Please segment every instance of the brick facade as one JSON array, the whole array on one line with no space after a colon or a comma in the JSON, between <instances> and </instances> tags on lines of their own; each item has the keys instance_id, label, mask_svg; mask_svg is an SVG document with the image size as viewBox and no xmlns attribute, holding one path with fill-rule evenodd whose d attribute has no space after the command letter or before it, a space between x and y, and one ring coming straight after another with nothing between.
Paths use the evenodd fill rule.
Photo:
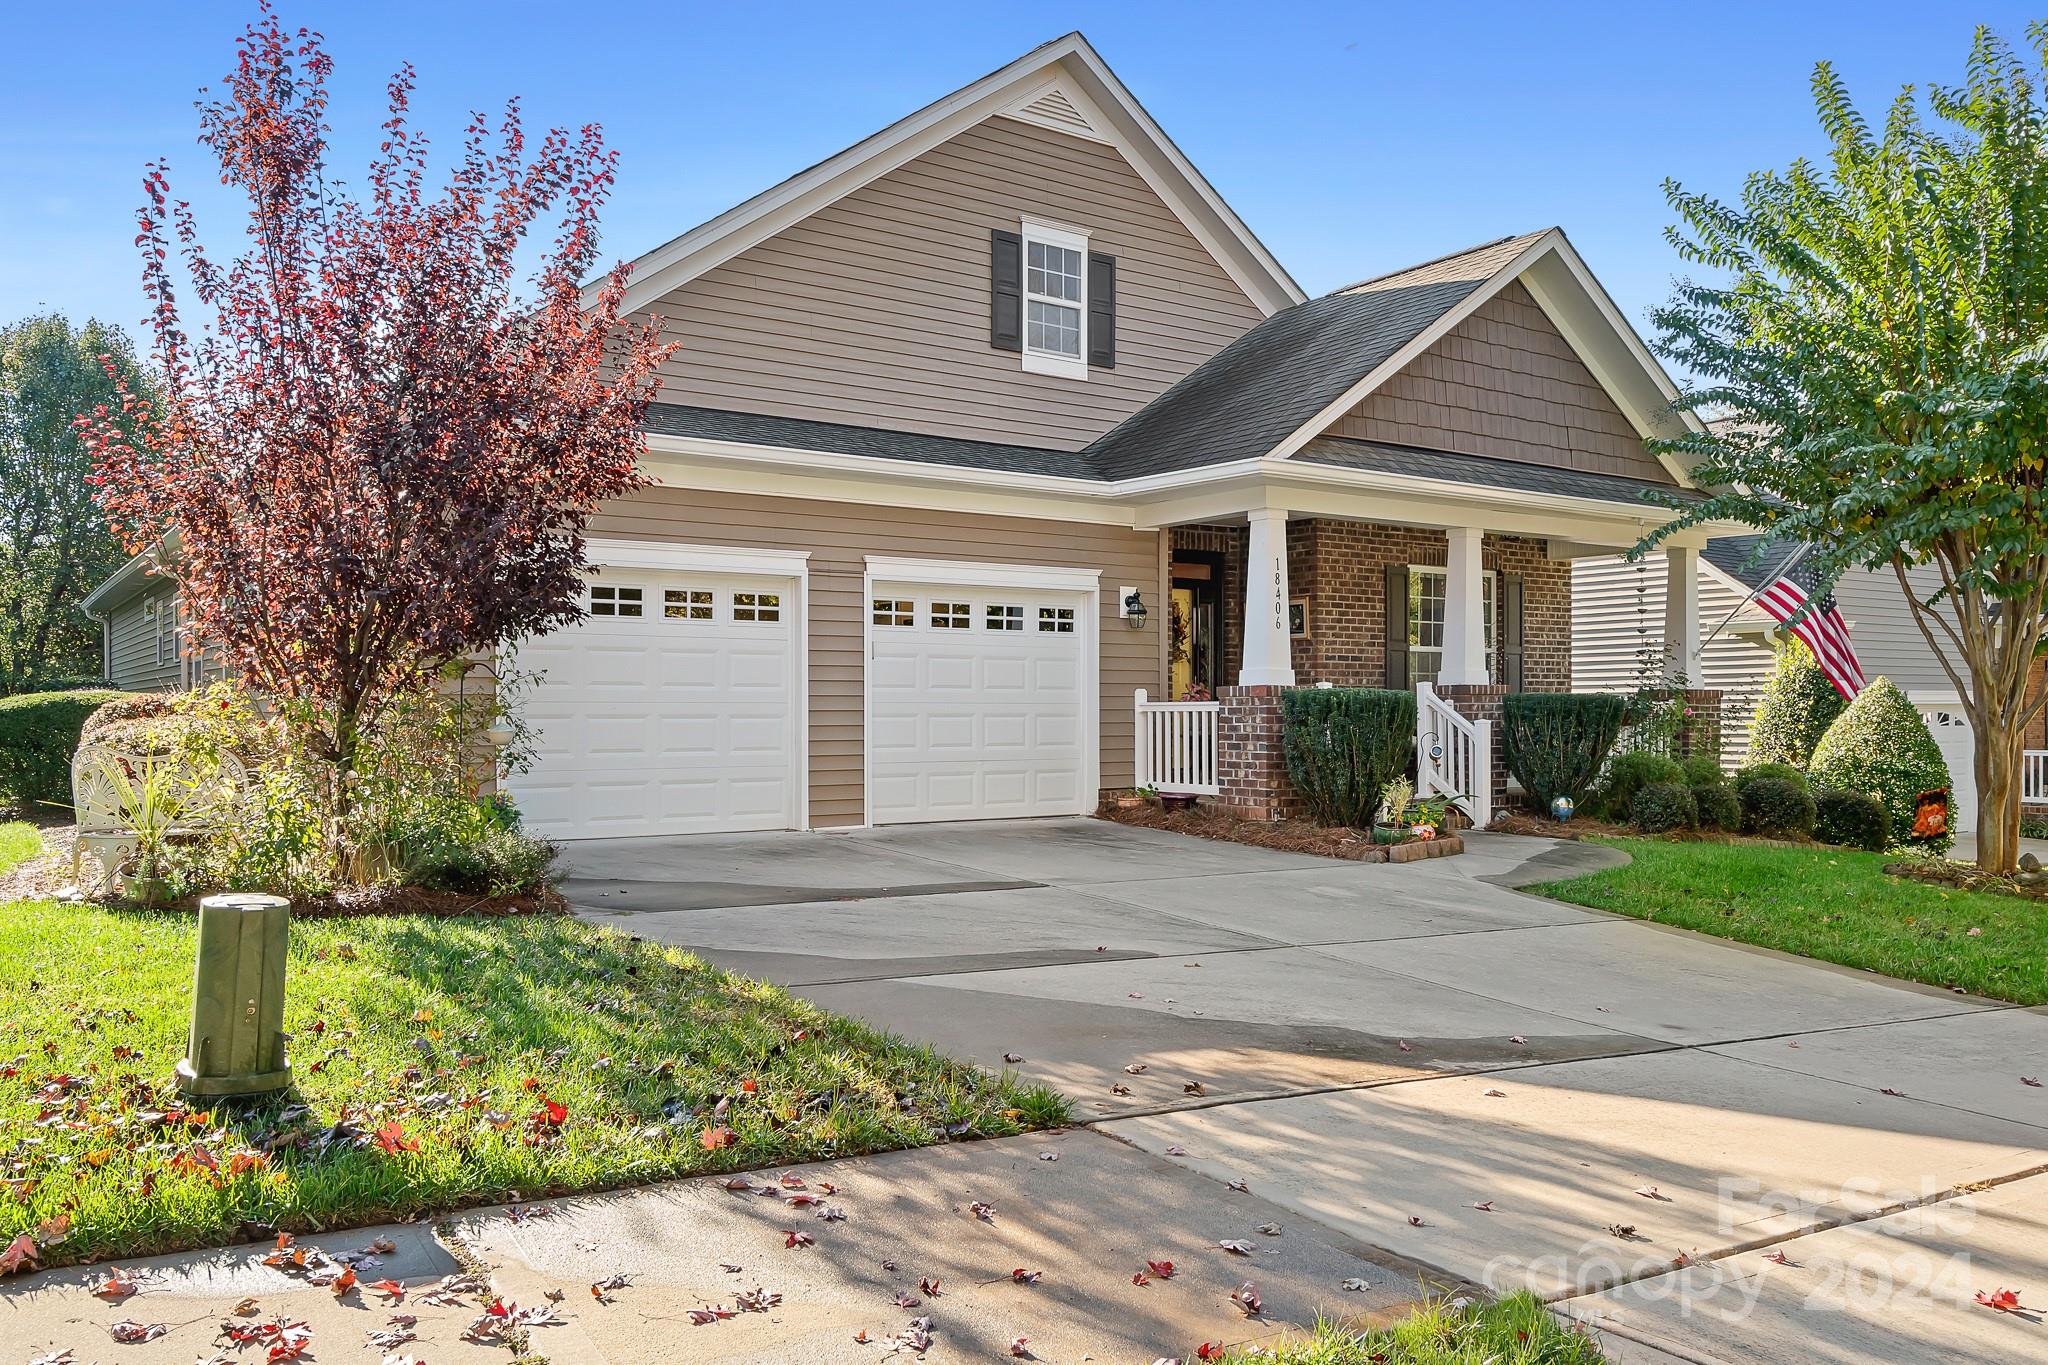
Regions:
<instances>
[{"instance_id":1,"label":"brick facade","mask_svg":"<svg viewBox=\"0 0 2048 1365\"><path fill-rule=\"evenodd\" d=\"M2023 744L2025 750L2048 751L2048 708L2028 728ZM2048 659L2037 659L2032 664L2028 695L2030 701L2039 697L2044 690L2048 690ZM2048 819L2048 803L2022 804L2022 815L2030 819Z\"/></svg>"},{"instance_id":2,"label":"brick facade","mask_svg":"<svg viewBox=\"0 0 2048 1365\"><path fill-rule=\"evenodd\" d=\"M1287 778L1282 747L1281 696L1287 689L1269 686L1228 686L1218 689L1219 727L1217 754L1219 795L1211 802L1246 820L1271 821L1289 818L1301 814L1301 802Z\"/></svg>"}]
</instances>

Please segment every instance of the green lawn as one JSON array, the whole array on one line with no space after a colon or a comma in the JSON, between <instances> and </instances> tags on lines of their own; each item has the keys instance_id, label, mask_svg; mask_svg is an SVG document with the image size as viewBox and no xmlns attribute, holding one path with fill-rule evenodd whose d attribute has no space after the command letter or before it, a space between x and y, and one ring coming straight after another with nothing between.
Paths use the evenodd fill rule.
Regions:
<instances>
[{"instance_id":1,"label":"green lawn","mask_svg":"<svg viewBox=\"0 0 2048 1365\"><path fill-rule=\"evenodd\" d=\"M1458 1309L1442 1301L1426 1306L1396 1326L1360 1332L1325 1323L1310 1338L1277 1344L1261 1343L1267 1354L1233 1353L1226 1358L1234 1365L1268 1361L1269 1365L1598 1365L1604 1358L1591 1339L1576 1332L1551 1315L1534 1296L1519 1294L1497 1302Z\"/></svg>"},{"instance_id":2,"label":"green lawn","mask_svg":"<svg viewBox=\"0 0 2048 1365\"><path fill-rule=\"evenodd\" d=\"M1882 875L1886 855L1838 849L1614 839L1600 841L1628 851L1635 861L1623 868L1530 888L1552 898L1898 977L2028 1005L2048 1004L2048 905L2020 897L1952 890Z\"/></svg>"},{"instance_id":3,"label":"green lawn","mask_svg":"<svg viewBox=\"0 0 2048 1365\"><path fill-rule=\"evenodd\" d=\"M0 822L0 872L4 872L41 852L42 842L36 827L25 821Z\"/></svg>"},{"instance_id":4,"label":"green lawn","mask_svg":"<svg viewBox=\"0 0 2048 1365\"><path fill-rule=\"evenodd\" d=\"M1064 1102L825 1013L769 985L713 969L695 958L564 917L464 920L399 917L297 921L292 928L287 1015L296 1085L288 1096L252 1105L187 1108L170 1081L185 1048L195 931L190 916L20 901L0 908L0 1016L9 1024L0 1073L0 1244L68 1217L69 1236L43 1246L44 1264L222 1243L266 1225L291 1230L373 1223L409 1213L926 1144L954 1136L1007 1134L1064 1120Z\"/></svg>"}]
</instances>

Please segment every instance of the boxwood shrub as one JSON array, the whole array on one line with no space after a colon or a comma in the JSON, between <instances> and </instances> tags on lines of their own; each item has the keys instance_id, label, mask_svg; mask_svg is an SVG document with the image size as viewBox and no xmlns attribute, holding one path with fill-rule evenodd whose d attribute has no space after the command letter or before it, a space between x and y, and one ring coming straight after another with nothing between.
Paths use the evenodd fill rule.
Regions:
<instances>
[{"instance_id":1,"label":"boxwood shrub","mask_svg":"<svg viewBox=\"0 0 2048 1365\"><path fill-rule=\"evenodd\" d=\"M1803 837L1811 834L1815 824L1816 802L1804 784L1774 777L1756 777L1742 788L1740 796L1744 827L1752 833L1768 837Z\"/></svg>"},{"instance_id":2,"label":"boxwood shrub","mask_svg":"<svg viewBox=\"0 0 2048 1365\"><path fill-rule=\"evenodd\" d=\"M1527 793L1546 811L1553 799L1561 794L1581 803L1599 775L1601 767L1620 732L1626 705L1620 696L1604 694L1520 693L1505 695L1502 740L1506 766Z\"/></svg>"},{"instance_id":3,"label":"boxwood shrub","mask_svg":"<svg viewBox=\"0 0 2048 1365\"><path fill-rule=\"evenodd\" d=\"M1610 764L1599 795L1598 805L1601 812L1611 819L1631 819L1633 797L1643 788L1654 783L1673 783L1684 786L1685 773L1677 762L1661 754L1644 751L1636 751L1616 756Z\"/></svg>"},{"instance_id":4,"label":"boxwood shrub","mask_svg":"<svg viewBox=\"0 0 2048 1365\"><path fill-rule=\"evenodd\" d=\"M1370 825L1379 809L1381 788L1413 767L1416 718L1415 694L1406 690L1347 688L1303 688L1282 693L1283 752L1288 774L1311 819L1324 824L1362 828Z\"/></svg>"},{"instance_id":5,"label":"boxwood shrub","mask_svg":"<svg viewBox=\"0 0 2048 1365\"><path fill-rule=\"evenodd\" d=\"M1803 788L1811 788L1806 774L1792 765L1774 761L1764 761L1750 764L1739 770L1735 777L1735 785L1738 791L1745 789L1751 782L1760 779L1769 779L1787 781Z\"/></svg>"},{"instance_id":6,"label":"boxwood shrub","mask_svg":"<svg viewBox=\"0 0 2048 1365\"><path fill-rule=\"evenodd\" d=\"M1698 813L1698 821L1701 828L1737 833L1743 824L1743 812L1741 802L1734 789L1725 782L1698 783L1691 786Z\"/></svg>"},{"instance_id":7,"label":"boxwood shrub","mask_svg":"<svg viewBox=\"0 0 2048 1365\"><path fill-rule=\"evenodd\" d=\"M1881 852L1890 845L1890 816L1883 802L1868 792L1825 789L1816 794L1815 837L1825 843Z\"/></svg>"},{"instance_id":8,"label":"boxwood shrub","mask_svg":"<svg viewBox=\"0 0 2048 1365\"><path fill-rule=\"evenodd\" d=\"M1890 842L1903 845L1910 839L1919 793L1951 785L1946 763L1922 716L1893 682L1882 676L1870 681L1817 744L1810 772L1816 783L1829 788L1872 793L1884 803L1891 821ZM1945 851L1949 839L1937 840L1938 851Z\"/></svg>"},{"instance_id":9,"label":"boxwood shrub","mask_svg":"<svg viewBox=\"0 0 2048 1365\"><path fill-rule=\"evenodd\" d=\"M1797 765L1808 765L1819 740L1844 708L1844 700L1806 645L1795 638L1781 645L1749 727L1751 753L1760 761Z\"/></svg>"},{"instance_id":10,"label":"boxwood shrub","mask_svg":"<svg viewBox=\"0 0 2048 1365\"><path fill-rule=\"evenodd\" d=\"M68 804L71 798L70 762L87 718L101 705L126 695L112 690L69 690L26 694L0 699L0 797L15 804Z\"/></svg>"},{"instance_id":11,"label":"boxwood shrub","mask_svg":"<svg viewBox=\"0 0 2048 1365\"><path fill-rule=\"evenodd\" d=\"M1679 781L1656 781L1643 786L1633 794L1628 809L1631 825L1645 833L1661 833L1695 828L1699 821L1698 806L1692 789Z\"/></svg>"}]
</instances>

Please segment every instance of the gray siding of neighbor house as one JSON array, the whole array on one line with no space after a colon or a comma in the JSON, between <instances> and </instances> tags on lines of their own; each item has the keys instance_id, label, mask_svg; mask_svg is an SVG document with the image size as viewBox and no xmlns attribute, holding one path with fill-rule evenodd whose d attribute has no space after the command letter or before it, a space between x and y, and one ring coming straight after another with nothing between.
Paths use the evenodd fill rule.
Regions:
<instances>
[{"instance_id":1,"label":"gray siding of neighbor house","mask_svg":"<svg viewBox=\"0 0 2048 1365\"><path fill-rule=\"evenodd\" d=\"M1330 435L1501 458L1670 484L1671 474L1644 449L1642 438L1522 284L1513 281L1328 428Z\"/></svg>"},{"instance_id":2,"label":"gray siding of neighbor house","mask_svg":"<svg viewBox=\"0 0 2048 1365\"><path fill-rule=\"evenodd\" d=\"M1917 626L1894 572L1847 571L1835 587L1836 604L1847 622L1865 677L1886 676L1916 701L1928 693L1953 695L1957 689ZM1938 590L1941 578L1933 568L1911 570L1908 577L1923 601Z\"/></svg>"},{"instance_id":3,"label":"gray siding of neighbor house","mask_svg":"<svg viewBox=\"0 0 2048 1365\"><path fill-rule=\"evenodd\" d=\"M1632 693L1642 680L1641 650L1662 648L1666 572L1663 553L1655 552L1633 565L1619 556L1576 560L1572 567L1572 690L1582 692ZM1703 647L1703 677L1697 685L1722 690L1722 758L1724 767L1737 768L1747 760L1749 723L1774 659L1767 637L1734 633L1735 627L1769 619L1750 607ZM1725 622L1743 598L1716 576L1700 573L1700 630L1703 638Z\"/></svg>"},{"instance_id":4,"label":"gray siding of neighbor house","mask_svg":"<svg viewBox=\"0 0 2048 1365\"><path fill-rule=\"evenodd\" d=\"M665 368L662 401L1075 451L1127 416L1264 316L1119 153L1105 144L1002 118L971 128L666 295L649 310L681 346ZM1026 215L1087 231L1091 250L1116 257L1116 366L1090 369L1086 381L1024 372L1017 353L990 348L990 231L1016 231Z\"/></svg>"},{"instance_id":5,"label":"gray siding of neighbor house","mask_svg":"<svg viewBox=\"0 0 2048 1365\"><path fill-rule=\"evenodd\" d=\"M155 621L145 617L145 605L155 602L167 610L173 593L167 586L142 591L109 611L107 672L112 686L131 691L170 690L181 686L181 668L176 658L159 664Z\"/></svg>"},{"instance_id":6,"label":"gray siding of neighbor house","mask_svg":"<svg viewBox=\"0 0 2048 1365\"><path fill-rule=\"evenodd\" d=\"M809 782L811 823L819 827L855 825L864 820L864 574L867 555L1093 569L1101 570L1099 749L1102 787L1128 787L1134 780L1133 693L1140 688L1163 691L1165 632L1161 627L1130 631L1118 616L1117 588L1137 585L1151 603L1165 599L1163 535L1098 525L673 488L649 488L605 507L591 526L592 535L709 545L809 551Z\"/></svg>"}]
</instances>

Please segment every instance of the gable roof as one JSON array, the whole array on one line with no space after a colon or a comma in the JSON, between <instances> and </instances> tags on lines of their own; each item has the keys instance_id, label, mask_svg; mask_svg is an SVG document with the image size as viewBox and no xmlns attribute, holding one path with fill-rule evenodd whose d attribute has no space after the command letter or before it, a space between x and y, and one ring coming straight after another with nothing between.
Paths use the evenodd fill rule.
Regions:
<instances>
[{"instance_id":1,"label":"gable roof","mask_svg":"<svg viewBox=\"0 0 2048 1365\"><path fill-rule=\"evenodd\" d=\"M1269 456L1308 420L1408 346L1478 290L1542 234L1503 239L1348 288L1276 314L1242 335L1131 417L1091 444L1087 450L1110 478L1124 478Z\"/></svg>"},{"instance_id":2,"label":"gable roof","mask_svg":"<svg viewBox=\"0 0 2048 1365\"><path fill-rule=\"evenodd\" d=\"M1459 453L1349 438L1322 436L1309 441L1294 458L1302 462L1398 476L1466 484L1514 492L1664 507L1650 496L1659 492L1689 503L1703 500L1703 494L1624 476L1581 471L1512 459Z\"/></svg>"},{"instance_id":3,"label":"gable roof","mask_svg":"<svg viewBox=\"0 0 2048 1365\"><path fill-rule=\"evenodd\" d=\"M660 402L650 404L642 424L647 433L702 441L867 457L980 470L1100 481L1102 475L1083 453L932 435Z\"/></svg>"},{"instance_id":4,"label":"gable roof","mask_svg":"<svg viewBox=\"0 0 2048 1365\"><path fill-rule=\"evenodd\" d=\"M1045 44L633 260L624 311L639 310L675 288L967 129L994 116L1016 117L1114 145L1256 304L1269 315L1307 298L1299 286L1144 109L1079 32L1072 32ZM603 280L585 285L584 303L593 303Z\"/></svg>"},{"instance_id":5,"label":"gable roof","mask_svg":"<svg viewBox=\"0 0 2048 1365\"><path fill-rule=\"evenodd\" d=\"M1487 243L1359 283L1267 318L1088 448L1108 477L1123 478L1254 459L1291 457L1339 417L1511 282L1520 279L1631 423L1645 437L1699 429L1697 419L1672 407L1678 391L1569 245L1561 229L1551 228ZM1680 486L1689 486L1683 468L1668 456L1663 461Z\"/></svg>"},{"instance_id":6,"label":"gable roof","mask_svg":"<svg viewBox=\"0 0 2048 1365\"><path fill-rule=\"evenodd\" d=\"M1782 538L1764 547L1762 534L1714 537L1702 548L1701 557L1710 567L1744 587L1753 591L1761 589L1781 576L1803 549L1798 542Z\"/></svg>"}]
</instances>

